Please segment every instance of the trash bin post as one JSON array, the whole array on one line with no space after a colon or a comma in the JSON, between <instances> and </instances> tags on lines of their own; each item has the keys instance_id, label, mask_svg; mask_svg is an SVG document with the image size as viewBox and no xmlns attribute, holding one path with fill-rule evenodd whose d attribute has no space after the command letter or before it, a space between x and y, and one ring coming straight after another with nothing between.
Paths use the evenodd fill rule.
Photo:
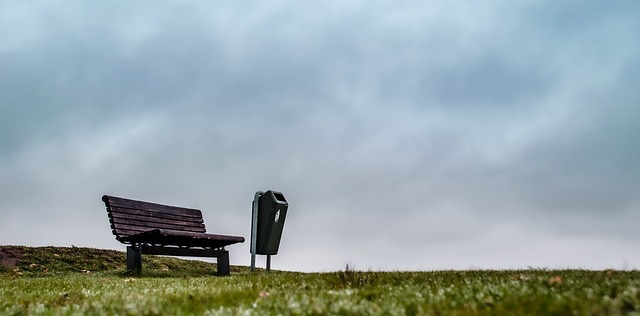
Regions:
<instances>
[{"instance_id":1,"label":"trash bin post","mask_svg":"<svg viewBox=\"0 0 640 316\"><path fill-rule=\"evenodd\" d=\"M250 270L252 273L255 269L256 252L258 223L258 217L259 197L265 192L257 191L254 196L254 199L252 203L252 217L251 240L250 250L251 254L251 265Z\"/></svg>"},{"instance_id":2,"label":"trash bin post","mask_svg":"<svg viewBox=\"0 0 640 316\"><path fill-rule=\"evenodd\" d=\"M271 271L271 255L267 255L266 262L266 271L269 272Z\"/></svg>"}]
</instances>

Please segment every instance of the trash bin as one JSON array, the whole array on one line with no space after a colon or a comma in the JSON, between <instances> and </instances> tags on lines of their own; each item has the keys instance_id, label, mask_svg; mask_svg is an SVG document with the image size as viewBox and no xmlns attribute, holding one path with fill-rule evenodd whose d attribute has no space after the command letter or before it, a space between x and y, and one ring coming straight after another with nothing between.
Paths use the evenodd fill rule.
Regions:
<instances>
[{"instance_id":1,"label":"trash bin","mask_svg":"<svg viewBox=\"0 0 640 316\"><path fill-rule=\"evenodd\" d=\"M259 197L258 206L257 227L256 254L263 255L277 255L287 212L288 204L284 196L281 192L270 190L265 192Z\"/></svg>"}]
</instances>

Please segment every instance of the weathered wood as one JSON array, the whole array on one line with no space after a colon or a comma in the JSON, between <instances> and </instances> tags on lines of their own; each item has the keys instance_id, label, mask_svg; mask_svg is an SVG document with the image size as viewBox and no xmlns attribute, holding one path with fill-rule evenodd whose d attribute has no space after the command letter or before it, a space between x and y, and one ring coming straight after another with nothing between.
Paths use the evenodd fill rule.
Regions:
<instances>
[{"instance_id":1,"label":"weathered wood","mask_svg":"<svg viewBox=\"0 0 640 316\"><path fill-rule=\"evenodd\" d=\"M197 227L201 228L204 227L204 223L201 220L200 222L176 220L152 217L135 216L124 214L113 213L109 216L111 221L121 221L140 222L154 224L168 224L180 226Z\"/></svg>"},{"instance_id":2,"label":"weathered wood","mask_svg":"<svg viewBox=\"0 0 640 316\"><path fill-rule=\"evenodd\" d=\"M136 272L141 272L142 254L152 254L182 256L217 257L218 275L230 275L229 254L223 247L246 241L243 237L212 234L207 234L201 210L159 204L115 197L105 195L102 199L106 206L112 231L118 241L132 245L127 247L127 268Z\"/></svg>"},{"instance_id":3,"label":"weathered wood","mask_svg":"<svg viewBox=\"0 0 640 316\"><path fill-rule=\"evenodd\" d=\"M122 239L132 234L136 234L142 232L140 231L134 231L118 229L112 229L112 232L118 241L122 243L129 243L125 241Z\"/></svg>"},{"instance_id":4,"label":"weathered wood","mask_svg":"<svg viewBox=\"0 0 640 316\"><path fill-rule=\"evenodd\" d=\"M188 216L177 214L170 214L158 212L141 210L129 209L122 208L118 207L110 207L111 211L110 214L114 216L127 216L133 218L144 218L151 217L159 219L182 221L191 222L202 223L203 221L202 216L198 217Z\"/></svg>"},{"instance_id":5,"label":"weathered wood","mask_svg":"<svg viewBox=\"0 0 640 316\"><path fill-rule=\"evenodd\" d=\"M190 226L182 225L172 225L152 222L140 221L125 220L119 219L121 220L109 220L112 224L112 228L116 228L138 230L139 228L143 230L147 230L157 228L176 230L181 230L193 232L198 232L203 233L206 231L203 224L200 224L199 227Z\"/></svg>"},{"instance_id":6,"label":"weathered wood","mask_svg":"<svg viewBox=\"0 0 640 316\"><path fill-rule=\"evenodd\" d=\"M241 237L201 233L194 233L182 231L175 231L159 229L150 230L122 238L126 241L133 243L140 243L155 244L179 246L213 248L222 248L228 245L244 242L244 238Z\"/></svg>"},{"instance_id":7,"label":"weathered wood","mask_svg":"<svg viewBox=\"0 0 640 316\"><path fill-rule=\"evenodd\" d=\"M139 210L151 210L155 212L165 213L170 214L175 214L194 217L203 218L200 210L188 208L173 206L141 201L134 200L123 198L116 197L105 195L102 199L105 203L107 207L118 207Z\"/></svg>"}]
</instances>

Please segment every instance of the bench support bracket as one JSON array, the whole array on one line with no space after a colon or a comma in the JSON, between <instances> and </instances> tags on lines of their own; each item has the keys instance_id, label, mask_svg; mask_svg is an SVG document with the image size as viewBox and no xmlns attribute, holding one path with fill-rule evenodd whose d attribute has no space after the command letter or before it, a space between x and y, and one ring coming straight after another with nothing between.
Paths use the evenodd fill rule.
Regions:
<instances>
[{"instance_id":1,"label":"bench support bracket","mask_svg":"<svg viewBox=\"0 0 640 316\"><path fill-rule=\"evenodd\" d=\"M141 245L133 245L131 246L127 246L127 270L131 271L137 274L141 272L142 267L141 252Z\"/></svg>"}]
</instances>

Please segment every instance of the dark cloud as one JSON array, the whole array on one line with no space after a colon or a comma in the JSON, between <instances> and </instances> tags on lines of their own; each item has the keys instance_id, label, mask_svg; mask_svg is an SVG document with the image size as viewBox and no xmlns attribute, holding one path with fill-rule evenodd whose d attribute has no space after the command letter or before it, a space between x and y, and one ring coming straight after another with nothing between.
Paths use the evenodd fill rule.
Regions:
<instances>
[{"instance_id":1,"label":"dark cloud","mask_svg":"<svg viewBox=\"0 0 640 316\"><path fill-rule=\"evenodd\" d=\"M637 87L640 44L636 34L640 25L634 5L600 5L596 2L580 3L424 4L405 1L389 3L322 4L313 8L301 3L256 4L92 3L26 5L16 1L0 4L0 178L1 241L22 244L71 244L114 248L121 247L110 235L99 196L106 193L203 209L211 231L249 236L249 203L255 190L282 189L292 206L278 263L289 269L316 270L340 269L349 261L359 268L402 269L536 267L582 267L605 268L639 264L630 250L637 248L637 235L629 223L638 222L638 166ZM247 264L248 245L236 246L236 262ZM76 218L76 230L56 230L64 218Z\"/></svg>"}]
</instances>

